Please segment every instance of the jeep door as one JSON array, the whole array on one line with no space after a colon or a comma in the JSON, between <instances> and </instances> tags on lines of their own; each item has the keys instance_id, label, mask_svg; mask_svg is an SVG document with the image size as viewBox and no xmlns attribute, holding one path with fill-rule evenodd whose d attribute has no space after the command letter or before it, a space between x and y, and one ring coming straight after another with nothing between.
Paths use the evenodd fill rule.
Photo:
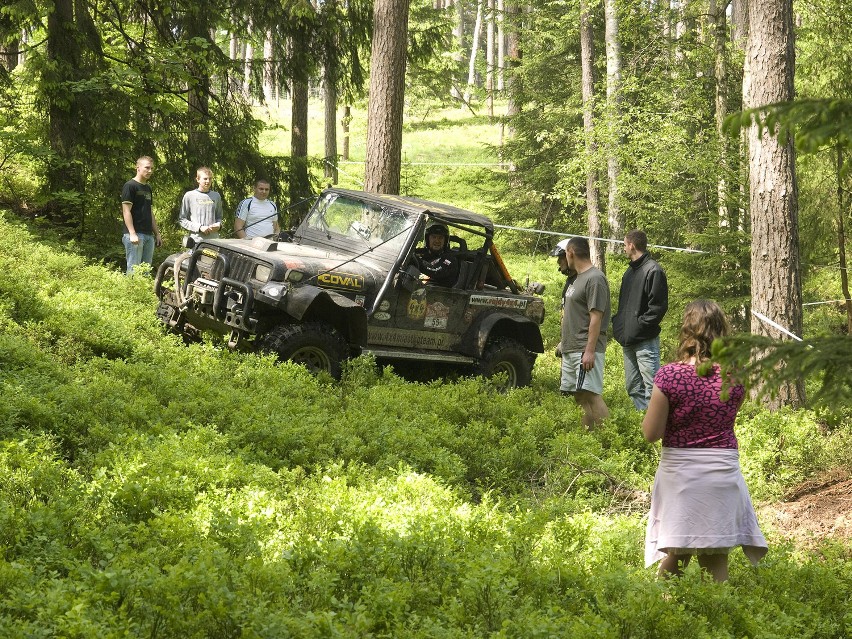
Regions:
<instances>
[{"instance_id":1,"label":"jeep door","mask_svg":"<svg viewBox=\"0 0 852 639\"><path fill-rule=\"evenodd\" d=\"M411 292L403 287L396 287L393 294L385 298L385 307L377 309L370 320L369 341L371 345L421 350L458 351L461 335L471 322L464 322L468 293L462 290L429 284L418 283Z\"/></svg>"}]
</instances>

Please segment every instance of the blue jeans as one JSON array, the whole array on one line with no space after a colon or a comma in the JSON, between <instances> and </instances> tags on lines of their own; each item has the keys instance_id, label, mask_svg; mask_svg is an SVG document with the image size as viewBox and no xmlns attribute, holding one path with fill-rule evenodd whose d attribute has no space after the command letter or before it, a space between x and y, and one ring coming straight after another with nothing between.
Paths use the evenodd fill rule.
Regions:
<instances>
[{"instance_id":1,"label":"blue jeans","mask_svg":"<svg viewBox=\"0 0 852 639\"><path fill-rule=\"evenodd\" d=\"M126 272L128 275L132 274L135 266L143 262L150 264L152 263L155 244L155 237L150 234L137 233L138 243L136 244L131 243L129 234L125 233L122 238L126 253L127 268Z\"/></svg>"},{"instance_id":2,"label":"blue jeans","mask_svg":"<svg viewBox=\"0 0 852 639\"><path fill-rule=\"evenodd\" d=\"M642 410L647 409L653 386L653 379L660 366L660 357L659 336L636 344L623 347L625 378L625 384L627 392L637 409Z\"/></svg>"}]
</instances>

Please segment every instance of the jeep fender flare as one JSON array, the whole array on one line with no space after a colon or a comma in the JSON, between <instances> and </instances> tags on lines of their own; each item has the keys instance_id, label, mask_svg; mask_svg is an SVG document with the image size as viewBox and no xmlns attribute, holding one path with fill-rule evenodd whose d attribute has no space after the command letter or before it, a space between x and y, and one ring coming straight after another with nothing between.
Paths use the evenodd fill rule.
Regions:
<instances>
[{"instance_id":1,"label":"jeep fender flare","mask_svg":"<svg viewBox=\"0 0 852 639\"><path fill-rule=\"evenodd\" d=\"M360 349L366 347L368 330L366 310L361 305L339 293L310 285L303 285L289 290L282 304L287 315L300 322L323 322L335 328L346 340L351 348Z\"/></svg>"},{"instance_id":2,"label":"jeep fender flare","mask_svg":"<svg viewBox=\"0 0 852 639\"><path fill-rule=\"evenodd\" d=\"M529 318L497 312L493 312L484 316L468 330L462 341L464 349L476 357L481 357L489 341L499 337L507 337L515 340L521 344L528 350L535 353L540 353L544 351L543 342L539 325Z\"/></svg>"}]
</instances>

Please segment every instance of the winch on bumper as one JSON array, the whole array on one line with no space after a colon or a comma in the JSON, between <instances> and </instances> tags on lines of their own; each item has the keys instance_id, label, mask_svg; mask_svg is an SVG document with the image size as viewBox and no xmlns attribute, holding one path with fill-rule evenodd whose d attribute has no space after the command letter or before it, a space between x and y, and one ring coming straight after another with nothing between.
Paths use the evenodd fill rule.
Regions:
<instances>
[{"instance_id":1,"label":"winch on bumper","mask_svg":"<svg viewBox=\"0 0 852 639\"><path fill-rule=\"evenodd\" d=\"M174 266L165 262L158 271L155 288L161 300L157 310L157 317L172 329L194 337L200 329L210 329L220 333L226 333L228 328L241 334L254 334L257 328L258 318L255 312L257 300L269 306L277 306L286 296L287 284L278 282L268 282L256 292L249 284L227 277L216 280L198 276L194 281L185 281L187 275L184 271L179 278L174 278ZM170 276L176 280L174 289L166 288L163 284Z\"/></svg>"}]
</instances>

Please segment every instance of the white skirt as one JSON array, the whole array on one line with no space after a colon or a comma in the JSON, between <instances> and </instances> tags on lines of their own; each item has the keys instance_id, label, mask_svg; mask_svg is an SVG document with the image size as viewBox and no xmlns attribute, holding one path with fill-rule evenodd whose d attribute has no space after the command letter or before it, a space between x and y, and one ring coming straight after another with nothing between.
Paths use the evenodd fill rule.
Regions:
<instances>
[{"instance_id":1,"label":"white skirt","mask_svg":"<svg viewBox=\"0 0 852 639\"><path fill-rule=\"evenodd\" d=\"M647 525L645 547L645 565L650 566L666 556L667 550L681 554L725 553L739 545L754 565L769 551L766 541L760 530L752 503L739 464L739 453L736 449L700 448L663 448L651 495L651 506Z\"/></svg>"}]
</instances>

